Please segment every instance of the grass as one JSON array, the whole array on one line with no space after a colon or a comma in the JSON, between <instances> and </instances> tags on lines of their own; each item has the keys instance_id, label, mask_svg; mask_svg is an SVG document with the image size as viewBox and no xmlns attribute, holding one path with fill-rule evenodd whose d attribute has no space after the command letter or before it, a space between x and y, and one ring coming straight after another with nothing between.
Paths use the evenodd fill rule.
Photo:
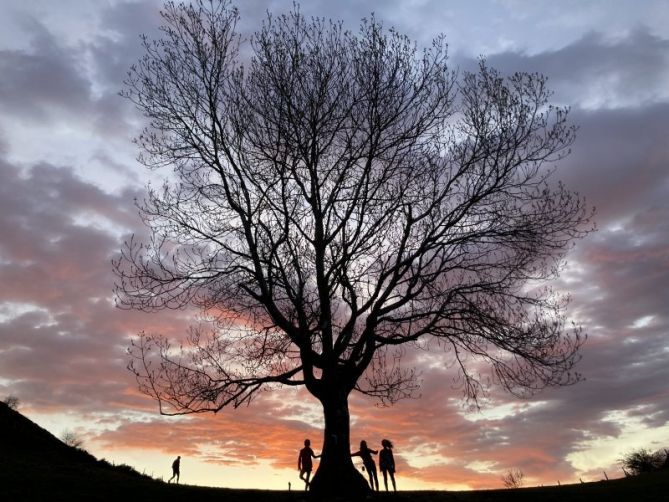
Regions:
<instances>
[{"instance_id":1,"label":"grass","mask_svg":"<svg viewBox=\"0 0 669 502\"><path fill-rule=\"evenodd\" d=\"M311 499L303 492L212 488L170 484L150 478L125 465L115 466L104 460L98 460L87 452L67 446L31 421L0 403L0 500L15 501L141 501L171 502L196 501L255 502L305 502ZM610 502L647 501L669 501L669 470L631 478L580 484L546 487L452 492L448 491L424 491L371 494L366 500L386 502L517 502L599 501Z\"/></svg>"}]
</instances>

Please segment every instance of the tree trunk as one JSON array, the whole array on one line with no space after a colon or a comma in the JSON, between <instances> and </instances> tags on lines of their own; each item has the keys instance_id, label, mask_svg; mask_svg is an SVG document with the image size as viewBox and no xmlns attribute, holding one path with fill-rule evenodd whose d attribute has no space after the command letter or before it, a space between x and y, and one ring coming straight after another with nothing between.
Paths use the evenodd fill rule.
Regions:
<instances>
[{"instance_id":1,"label":"tree trunk","mask_svg":"<svg viewBox=\"0 0 669 502\"><path fill-rule=\"evenodd\" d=\"M370 488L364 477L357 470L352 462L350 444L350 419L348 407L348 393L340 392L335 392L320 399L324 412L325 423L324 440L319 467L311 483L310 489L311 493L320 499L331 496L349 498L369 494Z\"/></svg>"}]
</instances>

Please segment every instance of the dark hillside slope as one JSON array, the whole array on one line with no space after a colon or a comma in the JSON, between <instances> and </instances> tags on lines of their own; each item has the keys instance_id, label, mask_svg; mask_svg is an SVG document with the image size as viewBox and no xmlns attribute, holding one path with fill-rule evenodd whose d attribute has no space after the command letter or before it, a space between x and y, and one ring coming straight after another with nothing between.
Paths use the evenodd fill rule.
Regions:
<instances>
[{"instance_id":1,"label":"dark hillside slope","mask_svg":"<svg viewBox=\"0 0 669 502\"><path fill-rule=\"evenodd\" d=\"M0 403L0 501L116 501L159 501L163 502L191 500L202 501L218 500L235 501L270 500L270 496L249 496L250 490L239 500L234 490L175 485L170 485L143 475L128 466L114 466L104 460L99 460L83 450L69 447L50 433L4 403ZM272 502L281 502L283 498L273 495Z\"/></svg>"},{"instance_id":2,"label":"dark hillside slope","mask_svg":"<svg viewBox=\"0 0 669 502\"><path fill-rule=\"evenodd\" d=\"M3 447L0 451L0 461L13 459L18 461L27 458L31 458L37 453L46 464L51 459L56 464L66 462L72 462L95 463L97 459L83 450L69 447L50 433L16 411L11 409L4 403L0 403L0 443Z\"/></svg>"}]
</instances>

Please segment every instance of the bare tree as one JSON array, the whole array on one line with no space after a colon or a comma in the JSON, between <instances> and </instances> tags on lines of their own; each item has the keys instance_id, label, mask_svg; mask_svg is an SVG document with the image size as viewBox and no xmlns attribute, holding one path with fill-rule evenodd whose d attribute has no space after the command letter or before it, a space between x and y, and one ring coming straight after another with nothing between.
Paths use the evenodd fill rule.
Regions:
<instances>
[{"instance_id":1,"label":"bare tree","mask_svg":"<svg viewBox=\"0 0 669 502\"><path fill-rule=\"evenodd\" d=\"M70 430L67 430L62 433L60 440L68 446L79 449L82 449L84 442L82 438L75 432Z\"/></svg>"},{"instance_id":2,"label":"bare tree","mask_svg":"<svg viewBox=\"0 0 669 502\"><path fill-rule=\"evenodd\" d=\"M20 400L17 396L13 395L8 395L3 401L9 408L16 411L19 408L20 404Z\"/></svg>"},{"instance_id":3,"label":"bare tree","mask_svg":"<svg viewBox=\"0 0 669 502\"><path fill-rule=\"evenodd\" d=\"M626 476L634 476L667 468L669 465L669 449L653 451L643 448L627 452L619 461Z\"/></svg>"},{"instance_id":4,"label":"bare tree","mask_svg":"<svg viewBox=\"0 0 669 502\"><path fill-rule=\"evenodd\" d=\"M520 72L505 79L482 60L477 71L458 76L449 70L443 36L421 53L410 40L373 19L363 20L358 35L344 30L341 24L319 19L306 20L297 9L278 17L270 16L250 41L253 59L243 67L236 27L238 13L228 2L200 1L188 6L166 3L161 40L144 40L146 55L130 70L124 93L151 122L138 140L143 164L152 168L172 167L176 176L161 189L150 188L139 209L153 236L148 243L129 240L115 265L120 306L150 311L196 305L209 323L195 324L182 351L160 335L141 333L131 347L131 366L143 392L158 400L162 414L214 411L250 402L261 388L303 385L323 405L325 424L323 455L311 489L330 493L364 491L368 485L351 464L348 397L354 390L389 403L413 393L417 386L414 370L401 366L401 355L414 344L433 339L460 368L467 397L474 398L483 390L479 364L486 361L497 382L516 395L548 386L571 384L580 378L571 371L584 338L579 328L564 330L566 300L538 284L556 276L570 243L584 234L589 215L581 198L550 179L550 165L566 154L576 131L567 121L567 109L550 106L545 77Z\"/></svg>"},{"instance_id":5,"label":"bare tree","mask_svg":"<svg viewBox=\"0 0 669 502\"><path fill-rule=\"evenodd\" d=\"M501 478L503 483L506 488L519 488L523 486L524 482L524 473L519 469L515 468L513 469L509 469Z\"/></svg>"}]
</instances>

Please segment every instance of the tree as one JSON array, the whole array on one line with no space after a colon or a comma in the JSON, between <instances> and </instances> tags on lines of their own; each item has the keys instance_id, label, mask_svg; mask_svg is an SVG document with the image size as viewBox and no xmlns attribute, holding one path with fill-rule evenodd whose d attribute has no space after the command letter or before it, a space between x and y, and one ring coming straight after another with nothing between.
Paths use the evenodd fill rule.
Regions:
<instances>
[{"instance_id":1,"label":"tree","mask_svg":"<svg viewBox=\"0 0 669 502\"><path fill-rule=\"evenodd\" d=\"M508 488L519 488L523 486L524 480L524 473L519 469L509 469L501 478L505 487Z\"/></svg>"},{"instance_id":2,"label":"tree","mask_svg":"<svg viewBox=\"0 0 669 502\"><path fill-rule=\"evenodd\" d=\"M662 469L666 467L669 460L668 450L658 450L654 452L644 448L640 448L629 452L622 457L619 461L626 475L631 475L635 476L640 474L647 473Z\"/></svg>"},{"instance_id":3,"label":"tree","mask_svg":"<svg viewBox=\"0 0 669 502\"><path fill-rule=\"evenodd\" d=\"M64 430L61 436L61 441L70 447L78 449L82 449L84 442L82 438L76 433L70 430Z\"/></svg>"},{"instance_id":4,"label":"tree","mask_svg":"<svg viewBox=\"0 0 669 502\"><path fill-rule=\"evenodd\" d=\"M477 71L458 76L449 70L443 35L421 53L409 39L374 19L363 20L357 36L332 21L304 18L297 8L285 16L269 16L250 41L252 60L243 65L237 10L226 2L197 1L192 5L165 4L161 39L144 41L145 55L129 72L124 93L150 121L138 140L141 162L151 168L173 167L174 177L161 188L151 188L138 206L152 237L146 242L129 239L115 265L119 306L149 311L194 306L202 310L203 320L192 327L182 350L160 334L140 333L131 346L131 367L143 392L156 399L165 415L219 410L251 402L261 388L303 385L323 406L325 425L321 463L311 485L314 492L364 491L368 485L351 463L348 397L355 390L389 404L417 389L415 370L402 366L402 356L409 346L435 341L461 369L464 394L473 399L484 390L479 363L486 361L497 382L514 394L527 394L548 385L567 385L580 379L572 370L584 337L579 328L565 329L565 299L540 284L557 275L568 247L585 233L589 214L581 198L550 179L550 165L566 155L575 135L564 108L551 106L545 77L521 72L505 78L481 60Z\"/></svg>"},{"instance_id":5,"label":"tree","mask_svg":"<svg viewBox=\"0 0 669 502\"><path fill-rule=\"evenodd\" d=\"M3 402L11 409L17 411L20 405L20 400L17 396L13 395L8 395L4 400Z\"/></svg>"}]
</instances>

